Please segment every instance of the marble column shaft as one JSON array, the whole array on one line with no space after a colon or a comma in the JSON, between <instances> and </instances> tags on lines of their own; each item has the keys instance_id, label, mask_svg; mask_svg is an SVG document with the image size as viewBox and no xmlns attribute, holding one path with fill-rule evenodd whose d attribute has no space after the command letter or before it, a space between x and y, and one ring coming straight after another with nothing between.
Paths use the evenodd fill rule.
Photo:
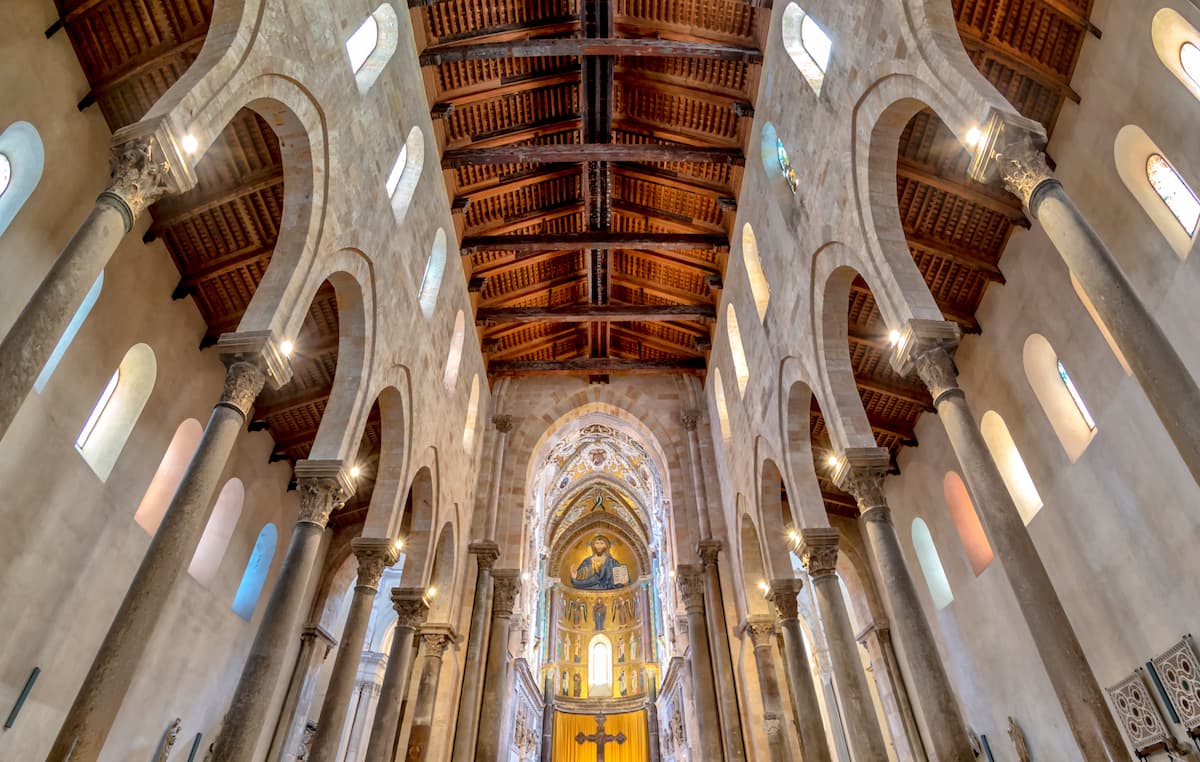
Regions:
<instances>
[{"instance_id":1,"label":"marble column shaft","mask_svg":"<svg viewBox=\"0 0 1200 762\"><path fill-rule=\"evenodd\" d=\"M544 679L543 698L543 713L541 731L541 742L539 752L539 762L552 762L553 746L553 723L554 719L553 696L553 681L549 676ZM655 724L650 735L652 748L656 743L657 735L653 732L656 728ZM652 683L650 710L654 712L653 693L653 685ZM658 762L656 755L652 752L650 762Z\"/></svg>"},{"instance_id":2,"label":"marble column shaft","mask_svg":"<svg viewBox=\"0 0 1200 762\"><path fill-rule=\"evenodd\" d=\"M506 696L509 641L514 605L521 586L518 569L503 569L492 572L493 594L491 622L483 695L480 706L488 709L480 714L478 735L476 743L475 762L502 762L507 756L507 746L501 738L506 713L502 709L505 704Z\"/></svg>"},{"instance_id":3,"label":"marble column shaft","mask_svg":"<svg viewBox=\"0 0 1200 762\"><path fill-rule=\"evenodd\" d=\"M741 727L741 719L736 684L733 674L731 653L718 566L718 555L722 545L720 541L709 539L701 542L698 549L704 571L706 601L705 606L708 622L714 669L714 676L720 688L717 692L726 757L731 762L743 762L745 758L745 747Z\"/></svg>"},{"instance_id":4,"label":"marble column shaft","mask_svg":"<svg viewBox=\"0 0 1200 762\"><path fill-rule=\"evenodd\" d=\"M802 529L799 555L812 580L815 597L829 645L833 675L843 709L848 741L854 758L864 760L883 760L887 758L885 745L872 700L836 571L839 532L835 529Z\"/></svg>"},{"instance_id":5,"label":"marble column shaft","mask_svg":"<svg viewBox=\"0 0 1200 762\"><path fill-rule=\"evenodd\" d=\"M483 662L485 643L488 634L489 596L491 585L491 570L499 555L498 546L493 541L470 543L467 551L476 558L477 569L468 635L464 658L463 674L451 762L468 762L474 758L474 747L480 712L480 701L483 682Z\"/></svg>"},{"instance_id":6,"label":"marble column shaft","mask_svg":"<svg viewBox=\"0 0 1200 762\"><path fill-rule=\"evenodd\" d=\"M919 337L911 336L901 341L909 348L915 369L932 393L936 410L959 462L968 491L1008 579L1048 675L1083 757L1090 762L1129 759L1122 736L1107 708L1106 700L1049 576L977 425L962 390L957 385L957 371L945 346L927 346Z\"/></svg>"},{"instance_id":7,"label":"marble column shaft","mask_svg":"<svg viewBox=\"0 0 1200 762\"><path fill-rule=\"evenodd\" d=\"M798 729L800 759L804 762L831 762L831 754L822 721L821 709L809 664L809 659L799 621L797 597L802 588L802 581L798 579L778 579L772 581L768 597L777 611L779 628L782 635L785 666L792 703L793 714Z\"/></svg>"},{"instance_id":8,"label":"marble column shaft","mask_svg":"<svg viewBox=\"0 0 1200 762\"><path fill-rule=\"evenodd\" d=\"M649 679L647 710L648 752L649 762L660 762L661 754L660 726L658 713L656 680L652 675ZM548 718L552 720L552 708L546 713ZM550 762L548 755L543 757L542 762ZM544 737L549 737L549 732L544 730ZM548 695L547 706L550 707Z\"/></svg>"},{"instance_id":9,"label":"marble column shaft","mask_svg":"<svg viewBox=\"0 0 1200 762\"><path fill-rule=\"evenodd\" d=\"M408 691L415 654L414 639L419 628L426 621L429 605L421 588L392 588L391 597L397 616L389 658L374 717L369 742L363 762L393 762L401 726L403 722L402 709Z\"/></svg>"},{"instance_id":10,"label":"marble column shaft","mask_svg":"<svg viewBox=\"0 0 1200 762\"><path fill-rule=\"evenodd\" d=\"M792 762L783 730L782 701L775 668L773 649L776 628L773 618L768 616L750 616L744 626L752 642L764 713L764 721L769 754L771 762Z\"/></svg>"},{"instance_id":11,"label":"marble column shaft","mask_svg":"<svg viewBox=\"0 0 1200 762\"><path fill-rule=\"evenodd\" d=\"M352 540L352 547L358 561L358 575L345 625L340 640L340 644L318 720L318 728L308 760L312 762L335 762L364 646L366 633L374 600L378 592L378 585L384 569L396 562L398 552L394 542L387 538L369 538L359 537Z\"/></svg>"},{"instance_id":12,"label":"marble column shaft","mask_svg":"<svg viewBox=\"0 0 1200 762\"><path fill-rule=\"evenodd\" d=\"M683 565L677 568L676 579L685 605L690 655L690 662L696 708L696 717L700 735L700 748L707 750L723 749L720 720L705 612L705 588L704 571L698 566Z\"/></svg>"},{"instance_id":13,"label":"marble column shaft","mask_svg":"<svg viewBox=\"0 0 1200 762\"><path fill-rule=\"evenodd\" d=\"M283 670L287 644L298 630L305 590L320 548L321 538L331 513L341 508L353 491L353 483L339 461L300 461L295 468L300 496L300 510L278 577L244 666L223 724L214 745L214 758L226 762L252 762L259 737L266 722L266 715L272 694Z\"/></svg>"},{"instance_id":14,"label":"marble column shaft","mask_svg":"<svg viewBox=\"0 0 1200 762\"><path fill-rule=\"evenodd\" d=\"M423 655L422 666L415 704L412 729L409 736L405 758L406 762L424 762L428 757L428 747L434 719L434 713L445 649L453 642L453 634L449 627L444 624L424 627L420 633L421 649Z\"/></svg>"},{"instance_id":15,"label":"marble column shaft","mask_svg":"<svg viewBox=\"0 0 1200 762\"><path fill-rule=\"evenodd\" d=\"M916 762L927 762L927 757L919 728L908 693L908 689L900 669L887 622L877 620L870 628L859 636L859 640L871 657L877 681L880 674L886 676L894 707L894 711L900 727L889 721L893 728L893 737L898 757L912 759ZM885 713L890 711L881 687L880 692ZM901 745L901 734L905 743Z\"/></svg>"},{"instance_id":16,"label":"marble column shaft","mask_svg":"<svg viewBox=\"0 0 1200 762\"><path fill-rule=\"evenodd\" d=\"M1023 202L1033 218L1039 222L1091 303L1130 367L1194 479L1200 483L1200 387L1145 303L1141 300L1114 256L1047 166L1044 155L1027 133L1020 133L997 153L997 166L1007 188Z\"/></svg>"},{"instance_id":17,"label":"marble column shaft","mask_svg":"<svg viewBox=\"0 0 1200 762\"><path fill-rule=\"evenodd\" d=\"M167 157L176 155L160 137L145 135L126 142L117 142L112 149L110 185L100 194L94 207L61 252L0 344L0 440L4 436L39 375L87 294L136 220L148 206L168 192L180 192L196 182L190 168ZM86 749L94 744L88 736L81 736L77 754L89 754Z\"/></svg>"},{"instance_id":18,"label":"marble column shaft","mask_svg":"<svg viewBox=\"0 0 1200 762\"><path fill-rule=\"evenodd\" d=\"M880 448L859 448L842 453L835 478L839 486L855 498L861 515L860 528L870 550L876 576L893 625L899 634L908 679L925 723L927 747L935 759L969 762L974 759L967 729L955 694L937 648L936 642L905 559L886 501L884 483L890 460L887 450Z\"/></svg>"},{"instance_id":19,"label":"marble column shaft","mask_svg":"<svg viewBox=\"0 0 1200 762\"><path fill-rule=\"evenodd\" d=\"M294 754L298 749L322 665L337 641L319 625L306 626L301 635L301 645L276 728L276 732L267 760L278 760L286 754Z\"/></svg>"},{"instance_id":20,"label":"marble column shaft","mask_svg":"<svg viewBox=\"0 0 1200 762\"><path fill-rule=\"evenodd\" d=\"M97 759L136 672L145 646L152 636L177 580L184 574L204 530L222 474L251 407L267 378L259 364L234 357L229 363L224 390L211 415L194 454L74 700L64 720L47 759L53 761L90 762Z\"/></svg>"},{"instance_id":21,"label":"marble column shaft","mask_svg":"<svg viewBox=\"0 0 1200 762\"><path fill-rule=\"evenodd\" d=\"M381 693L381 685L384 675L378 673L381 665L386 672L387 655L376 652L363 652L361 665L371 667L371 672L357 678L353 693L357 700L354 710L350 715L351 721L345 749L339 762L358 762L365 753L365 746L369 738L368 721Z\"/></svg>"}]
</instances>

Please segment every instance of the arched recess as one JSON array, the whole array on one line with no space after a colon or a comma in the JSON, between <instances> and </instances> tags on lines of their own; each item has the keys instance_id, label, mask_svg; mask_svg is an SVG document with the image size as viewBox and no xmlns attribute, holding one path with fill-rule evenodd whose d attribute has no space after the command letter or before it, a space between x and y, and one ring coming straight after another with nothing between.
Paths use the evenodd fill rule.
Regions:
<instances>
[{"instance_id":1,"label":"arched recess","mask_svg":"<svg viewBox=\"0 0 1200 762\"><path fill-rule=\"evenodd\" d=\"M145 530L148 535L154 535L198 445L204 429L198 420L190 418L185 420L178 426L164 455L134 515L135 522Z\"/></svg>"},{"instance_id":2,"label":"arched recess","mask_svg":"<svg viewBox=\"0 0 1200 762\"><path fill-rule=\"evenodd\" d=\"M419 126L413 126L410 131L394 162L385 184L385 189L390 199L397 221L403 223L406 217L422 172L424 158L424 136Z\"/></svg>"},{"instance_id":3,"label":"arched recess","mask_svg":"<svg viewBox=\"0 0 1200 762\"><path fill-rule=\"evenodd\" d=\"M1163 64L1196 99L1200 100L1200 32L1180 14L1172 8L1162 8L1154 16L1151 26L1151 37L1156 53Z\"/></svg>"},{"instance_id":4,"label":"arched recess","mask_svg":"<svg viewBox=\"0 0 1200 762\"><path fill-rule=\"evenodd\" d=\"M365 94L377 80L396 50L399 37L399 25L397 16L390 3L384 2L356 29L346 41L345 46L359 91Z\"/></svg>"},{"instance_id":5,"label":"arched recess","mask_svg":"<svg viewBox=\"0 0 1200 762\"><path fill-rule=\"evenodd\" d=\"M955 599L931 534L923 519L917 518L912 523L912 542L935 609L943 609Z\"/></svg>"},{"instance_id":6,"label":"arched recess","mask_svg":"<svg viewBox=\"0 0 1200 762\"><path fill-rule=\"evenodd\" d=\"M76 438L76 449L100 479L106 481L132 432L153 389L157 370L154 352L147 344L139 343L128 349L117 370L109 380Z\"/></svg>"},{"instance_id":7,"label":"arched recess","mask_svg":"<svg viewBox=\"0 0 1200 762\"><path fill-rule=\"evenodd\" d=\"M443 386L447 393L453 392L458 380L465 337L465 318L463 310L459 310L456 315L452 333L445 367L443 375Z\"/></svg>"},{"instance_id":8,"label":"arched recess","mask_svg":"<svg viewBox=\"0 0 1200 762\"><path fill-rule=\"evenodd\" d=\"M238 616L248 621L252 618L266 580L275 553L277 541L277 530L274 524L268 523L261 529L234 597L232 611Z\"/></svg>"},{"instance_id":9,"label":"arched recess","mask_svg":"<svg viewBox=\"0 0 1200 762\"><path fill-rule=\"evenodd\" d=\"M788 493L787 514L794 516L793 521L796 527L823 527L829 525L815 467L812 428L821 410L809 385L802 380L791 380L797 373L798 362L793 358L787 358L781 367L781 383L786 385L786 406L783 416L782 432L791 484Z\"/></svg>"},{"instance_id":10,"label":"arched recess","mask_svg":"<svg viewBox=\"0 0 1200 762\"><path fill-rule=\"evenodd\" d=\"M742 580L742 588L745 598L745 612L746 616L769 614L765 593L769 588L771 576L764 565L759 535L751 515L743 514L740 520L740 549Z\"/></svg>"},{"instance_id":11,"label":"arched recess","mask_svg":"<svg viewBox=\"0 0 1200 762\"><path fill-rule=\"evenodd\" d=\"M770 287L763 270L756 237L751 224L747 222L743 227L742 236L742 257L749 281L750 287L760 322L764 320L770 302Z\"/></svg>"},{"instance_id":12,"label":"arched recess","mask_svg":"<svg viewBox=\"0 0 1200 762\"><path fill-rule=\"evenodd\" d=\"M216 576L243 509L245 492L243 482L237 478L231 478L226 483L219 494L203 534L191 560L188 570L189 574L201 584L207 587L212 584Z\"/></svg>"},{"instance_id":13,"label":"arched recess","mask_svg":"<svg viewBox=\"0 0 1200 762\"><path fill-rule=\"evenodd\" d=\"M1135 125L1126 125L1118 133L1114 143L1114 159L1118 173L1124 185L1134 197L1180 259L1186 258L1194 245L1200 225L1200 204L1194 192L1145 131ZM1156 188L1151 179L1149 162L1155 159L1159 160L1159 169L1165 162L1166 168L1160 173L1171 186Z\"/></svg>"},{"instance_id":14,"label":"arched recess","mask_svg":"<svg viewBox=\"0 0 1200 762\"><path fill-rule=\"evenodd\" d=\"M437 510L437 488L432 464L419 467L409 488L397 539L403 540L403 548L406 554L405 568L423 577L431 557L440 547L434 549L434 523ZM424 579L410 578L413 586L424 584ZM450 597L452 590L446 590L446 597ZM403 584L409 585L409 578Z\"/></svg>"},{"instance_id":15,"label":"arched recess","mask_svg":"<svg viewBox=\"0 0 1200 762\"><path fill-rule=\"evenodd\" d=\"M409 463L411 428L407 423L408 395L395 385L384 386L377 398L380 417L380 435L379 456L372 495L363 530L364 536L398 537L400 524L403 518L404 508L402 504L409 486L406 476ZM398 377L391 380L408 388L404 377Z\"/></svg>"},{"instance_id":16,"label":"arched recess","mask_svg":"<svg viewBox=\"0 0 1200 762\"><path fill-rule=\"evenodd\" d=\"M788 553L788 531L796 526L792 516L783 475L775 460L768 458L761 458L757 516L754 524L759 530L763 564L762 572L767 583L774 578L791 577L791 565ZM747 593L754 595L748 586ZM760 438L759 449L763 446Z\"/></svg>"},{"instance_id":17,"label":"arched recess","mask_svg":"<svg viewBox=\"0 0 1200 762\"><path fill-rule=\"evenodd\" d=\"M785 49L791 60L817 96L821 94L832 51L832 41L826 32L803 10L794 2L790 2L785 8L782 21L782 37Z\"/></svg>"},{"instance_id":18,"label":"arched recess","mask_svg":"<svg viewBox=\"0 0 1200 762\"><path fill-rule=\"evenodd\" d=\"M469 454L473 452L476 436L476 431L480 400L480 379L478 374L473 375L462 439L463 447Z\"/></svg>"},{"instance_id":19,"label":"arched recess","mask_svg":"<svg viewBox=\"0 0 1200 762\"><path fill-rule=\"evenodd\" d=\"M1041 334L1032 334L1026 339L1023 350L1023 365L1027 379L1071 462L1077 461L1096 434L1097 427L1075 381L1049 342Z\"/></svg>"},{"instance_id":20,"label":"arched recess","mask_svg":"<svg viewBox=\"0 0 1200 762\"><path fill-rule=\"evenodd\" d=\"M605 634L596 634L590 639L588 647L588 685L587 694L589 698L600 697L610 697L613 693L613 650L611 641Z\"/></svg>"},{"instance_id":21,"label":"arched recess","mask_svg":"<svg viewBox=\"0 0 1200 762\"><path fill-rule=\"evenodd\" d=\"M746 355L734 305L729 303L726 310L726 330L739 393L739 397L744 397L745 390L750 378L750 371Z\"/></svg>"},{"instance_id":22,"label":"arched recess","mask_svg":"<svg viewBox=\"0 0 1200 762\"><path fill-rule=\"evenodd\" d=\"M44 146L37 130L30 122L16 121L7 126L0 134L0 236L5 232L17 214L23 207L40 181L44 167Z\"/></svg>"},{"instance_id":23,"label":"arched recess","mask_svg":"<svg viewBox=\"0 0 1200 762\"><path fill-rule=\"evenodd\" d=\"M995 557L975 508L962 479L957 473L951 471L945 475L943 483L943 494L948 509L975 575L979 576L990 564Z\"/></svg>"},{"instance_id":24,"label":"arched recess","mask_svg":"<svg viewBox=\"0 0 1200 762\"><path fill-rule=\"evenodd\" d=\"M73 316L67 327L35 381L34 390L39 393L43 392L69 347L99 298L103 285L104 275L102 271L85 296L83 301Z\"/></svg>"},{"instance_id":25,"label":"arched recess","mask_svg":"<svg viewBox=\"0 0 1200 762\"><path fill-rule=\"evenodd\" d=\"M453 604L455 596L455 534L452 522L446 522L441 528L433 556L427 591L431 599L428 617L428 622L439 623L450 623L453 612Z\"/></svg>"},{"instance_id":26,"label":"arched recess","mask_svg":"<svg viewBox=\"0 0 1200 762\"><path fill-rule=\"evenodd\" d=\"M445 230L438 227L422 279L419 291L418 299L422 312L426 319L430 319L434 313L445 269L447 252L447 240Z\"/></svg>"},{"instance_id":27,"label":"arched recess","mask_svg":"<svg viewBox=\"0 0 1200 762\"><path fill-rule=\"evenodd\" d=\"M1043 502L1023 459L1018 450L1006 424L1000 415L994 411L987 411L983 416L980 424L981 432L1011 496L1025 525L1029 524L1032 519L1043 506Z\"/></svg>"}]
</instances>

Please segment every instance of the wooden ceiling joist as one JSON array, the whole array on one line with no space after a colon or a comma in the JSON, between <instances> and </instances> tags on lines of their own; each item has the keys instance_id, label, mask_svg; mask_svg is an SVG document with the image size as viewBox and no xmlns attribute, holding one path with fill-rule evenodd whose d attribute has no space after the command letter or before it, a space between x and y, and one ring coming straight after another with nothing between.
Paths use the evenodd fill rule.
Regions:
<instances>
[{"instance_id":1,"label":"wooden ceiling joist","mask_svg":"<svg viewBox=\"0 0 1200 762\"><path fill-rule=\"evenodd\" d=\"M300 394L278 400L270 404L254 405L253 420L262 420L274 416L302 409L328 400L331 394L331 388L323 387L311 388Z\"/></svg>"},{"instance_id":2,"label":"wooden ceiling joist","mask_svg":"<svg viewBox=\"0 0 1200 762\"><path fill-rule=\"evenodd\" d=\"M559 250L595 249L600 250L626 249L645 250L700 250L729 247L728 237L719 234L651 233L629 233L605 231L528 235L479 235L464 237L460 246L461 254L467 255L486 250L532 253Z\"/></svg>"},{"instance_id":3,"label":"wooden ceiling joist","mask_svg":"<svg viewBox=\"0 0 1200 762\"><path fill-rule=\"evenodd\" d=\"M1024 213L1021 203L1015 196L992 189L963 177L940 171L932 167L902 158L897 162L897 173L899 177L917 182L963 198L972 203L1004 216L1014 223L1028 229L1031 225Z\"/></svg>"},{"instance_id":4,"label":"wooden ceiling joist","mask_svg":"<svg viewBox=\"0 0 1200 762\"><path fill-rule=\"evenodd\" d=\"M189 269L176 287L176 294L185 294L206 281L254 265L266 266L274 252L274 245L263 247L251 247L218 256L206 261L200 266L194 269Z\"/></svg>"},{"instance_id":5,"label":"wooden ceiling joist","mask_svg":"<svg viewBox=\"0 0 1200 762\"><path fill-rule=\"evenodd\" d=\"M712 147L660 144L584 144L549 145L521 143L515 144L449 149L443 153L442 165L444 169L454 169L476 165L545 163L575 163L593 161L634 162L684 162L729 164L739 166L744 165L745 157L741 148ZM579 128L577 119L563 123L562 131Z\"/></svg>"},{"instance_id":6,"label":"wooden ceiling joist","mask_svg":"<svg viewBox=\"0 0 1200 762\"><path fill-rule=\"evenodd\" d=\"M689 177L672 171L652 166L630 163L617 163L614 167L621 175L661 186L715 200L734 197L734 191L728 187L706 182L702 179Z\"/></svg>"},{"instance_id":7,"label":"wooden ceiling joist","mask_svg":"<svg viewBox=\"0 0 1200 762\"><path fill-rule=\"evenodd\" d=\"M984 255L966 247L942 241L938 241L906 230L905 237L910 249L925 251L948 261L974 270L992 282L1004 284L1006 280L998 265L986 259Z\"/></svg>"},{"instance_id":8,"label":"wooden ceiling joist","mask_svg":"<svg viewBox=\"0 0 1200 762\"><path fill-rule=\"evenodd\" d=\"M966 24L959 24L958 29L965 48L969 51L973 51L993 60L1065 98L1077 104L1081 101L1079 94L1070 86L1069 80L1060 73L1048 67L1026 53L996 40L981 38L975 29Z\"/></svg>"},{"instance_id":9,"label":"wooden ceiling joist","mask_svg":"<svg viewBox=\"0 0 1200 762\"><path fill-rule=\"evenodd\" d=\"M541 307L482 307L477 310L475 318L477 323L538 322L640 321L655 322L685 319L703 319L716 320L716 308L711 304L667 305L600 305L582 304L555 308Z\"/></svg>"},{"instance_id":10,"label":"wooden ceiling joist","mask_svg":"<svg viewBox=\"0 0 1200 762\"><path fill-rule=\"evenodd\" d=\"M860 390L882 394L899 399L917 406L927 412L934 412L931 396L925 391L919 389L899 386L893 383L876 378L861 376L856 376L855 381Z\"/></svg>"},{"instance_id":11,"label":"wooden ceiling joist","mask_svg":"<svg viewBox=\"0 0 1200 762\"><path fill-rule=\"evenodd\" d=\"M484 60L539 57L618 56L627 57L696 57L750 63L762 62L762 52L756 48L734 45L661 39L609 38L573 38L542 38L490 43L439 45L428 47L420 55L420 65L425 66L439 66L445 64Z\"/></svg>"},{"instance_id":12,"label":"wooden ceiling joist","mask_svg":"<svg viewBox=\"0 0 1200 762\"><path fill-rule=\"evenodd\" d=\"M283 173L281 165L272 165L240 177L228 186L202 189L164 200L153 207L154 222L152 229L158 232L216 208L261 191L283 185Z\"/></svg>"},{"instance_id":13,"label":"wooden ceiling joist","mask_svg":"<svg viewBox=\"0 0 1200 762\"><path fill-rule=\"evenodd\" d=\"M481 80L459 89L443 91L438 101L432 108L436 111L451 103L457 108L472 104L506 97L528 91L565 84L578 83L581 68L578 64L547 71L540 71L516 77L503 77Z\"/></svg>"},{"instance_id":14,"label":"wooden ceiling joist","mask_svg":"<svg viewBox=\"0 0 1200 762\"><path fill-rule=\"evenodd\" d=\"M705 368L704 357L673 358L669 359L638 359L607 357L581 357L567 360L527 360L493 361L488 363L488 373L493 376L504 375L594 374L622 372L626 373L703 372Z\"/></svg>"}]
</instances>

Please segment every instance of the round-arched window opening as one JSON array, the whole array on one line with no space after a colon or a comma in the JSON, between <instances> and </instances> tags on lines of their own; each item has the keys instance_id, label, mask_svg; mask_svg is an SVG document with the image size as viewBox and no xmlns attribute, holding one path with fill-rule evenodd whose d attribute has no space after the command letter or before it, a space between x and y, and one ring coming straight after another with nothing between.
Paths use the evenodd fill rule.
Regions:
<instances>
[{"instance_id":1,"label":"round-arched window opening","mask_svg":"<svg viewBox=\"0 0 1200 762\"><path fill-rule=\"evenodd\" d=\"M1188 236L1193 236L1200 221L1200 202L1170 163L1161 154L1152 154L1147 158L1146 175L1154 190L1166 205Z\"/></svg>"},{"instance_id":2,"label":"round-arched window opening","mask_svg":"<svg viewBox=\"0 0 1200 762\"><path fill-rule=\"evenodd\" d=\"M1181 67L1188 78L1200 88L1200 47L1190 42L1186 42L1181 46L1179 54Z\"/></svg>"},{"instance_id":3,"label":"round-arched window opening","mask_svg":"<svg viewBox=\"0 0 1200 762\"><path fill-rule=\"evenodd\" d=\"M782 140L776 137L776 157L781 171L788 185L794 194L798 188L798 180L795 172L792 166L786 149Z\"/></svg>"},{"instance_id":4,"label":"round-arched window opening","mask_svg":"<svg viewBox=\"0 0 1200 762\"><path fill-rule=\"evenodd\" d=\"M12 177L12 166L11 161L6 154L0 152L0 197L9 189Z\"/></svg>"},{"instance_id":5,"label":"round-arched window opening","mask_svg":"<svg viewBox=\"0 0 1200 762\"><path fill-rule=\"evenodd\" d=\"M356 75L360 72L378 45L379 39L379 25L374 16L369 16L345 43L352 70Z\"/></svg>"},{"instance_id":6,"label":"round-arched window opening","mask_svg":"<svg viewBox=\"0 0 1200 762\"><path fill-rule=\"evenodd\" d=\"M814 61L823 73L827 71L832 49L832 40L813 20L811 16L805 15L801 23L801 39L804 49Z\"/></svg>"}]
</instances>

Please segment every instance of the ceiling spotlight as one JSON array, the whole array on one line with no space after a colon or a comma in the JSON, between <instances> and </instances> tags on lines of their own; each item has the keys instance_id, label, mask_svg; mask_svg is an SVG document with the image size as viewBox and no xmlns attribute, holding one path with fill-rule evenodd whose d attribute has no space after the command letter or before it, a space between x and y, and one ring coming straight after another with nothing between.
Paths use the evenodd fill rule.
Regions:
<instances>
[{"instance_id":1,"label":"ceiling spotlight","mask_svg":"<svg viewBox=\"0 0 1200 762\"><path fill-rule=\"evenodd\" d=\"M284 340L280 345L280 350L284 356L290 357L294 350L294 343L289 340Z\"/></svg>"},{"instance_id":2,"label":"ceiling spotlight","mask_svg":"<svg viewBox=\"0 0 1200 762\"><path fill-rule=\"evenodd\" d=\"M889 342L893 346L897 345L900 341L902 336L900 331L894 329L889 332L888 337Z\"/></svg>"},{"instance_id":3,"label":"ceiling spotlight","mask_svg":"<svg viewBox=\"0 0 1200 762\"><path fill-rule=\"evenodd\" d=\"M189 154L195 153L198 149L199 145L197 138L194 136L189 134L184 136L182 140L182 147L185 152Z\"/></svg>"},{"instance_id":4,"label":"ceiling spotlight","mask_svg":"<svg viewBox=\"0 0 1200 762\"><path fill-rule=\"evenodd\" d=\"M977 146L982 138L982 131L977 127L972 127L967 132L965 136L965 141L968 146L973 147Z\"/></svg>"},{"instance_id":5,"label":"ceiling spotlight","mask_svg":"<svg viewBox=\"0 0 1200 762\"><path fill-rule=\"evenodd\" d=\"M360 475L361 471L359 466L356 465L351 467L350 471L350 475L352 478L356 478Z\"/></svg>"}]
</instances>

